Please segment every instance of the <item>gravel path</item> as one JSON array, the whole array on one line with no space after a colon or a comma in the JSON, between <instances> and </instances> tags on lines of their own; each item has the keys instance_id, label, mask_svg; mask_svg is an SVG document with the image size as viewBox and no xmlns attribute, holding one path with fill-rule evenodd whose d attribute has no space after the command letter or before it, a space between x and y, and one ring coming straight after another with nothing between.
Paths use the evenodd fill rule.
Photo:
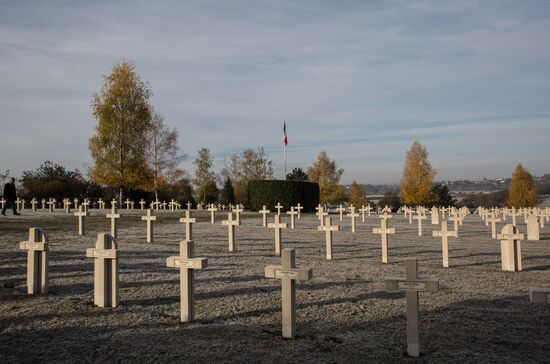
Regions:
<instances>
[{"instance_id":1,"label":"gravel path","mask_svg":"<svg viewBox=\"0 0 550 364\"><path fill-rule=\"evenodd\" d=\"M198 221L193 228L195 256L209 258L209 268L196 272L196 323L179 324L179 274L177 269L166 268L166 257L177 254L185 229L178 221L183 213L159 212L154 244L145 243L145 223L140 220L141 211L122 211L119 227L120 308L102 309L93 306L93 263L84 257L86 248L94 246L97 233L108 232L109 224L104 212L94 211L88 221L88 234L78 237L76 218L60 212L53 214L26 211L19 217L0 218L0 363L23 362L169 362L175 361L252 363L291 362L331 363L430 362L461 363L469 362L522 363L550 362L550 305L534 305L529 302L528 287L550 287L550 228L543 229L540 242L523 242L523 272L516 273L500 271L500 244L478 216L469 215L460 229L460 239L450 238L450 268L442 268L441 239L431 237L432 225L424 225L424 237L417 237L416 225L395 214L390 224L398 233L389 240L389 265L381 262L380 236L372 234L372 228L379 225L379 218L372 216L364 223L358 222L357 233L352 234L348 218L341 224L342 231L334 233L334 260L325 260L324 233L316 231L317 221L313 215L305 214L297 223L297 229L283 231L283 247L295 247L298 265L313 267L313 281L297 284L297 339L282 340L280 316L280 280L264 279L264 266L281 263L274 255L274 231L261 227L261 215L246 212L236 234L236 253L227 252L227 227L220 225L223 214L217 214L217 225L210 225L207 212L193 212ZM420 275L440 278L440 292L420 294L421 358L413 359L406 357L406 322L404 293L385 291L384 278L404 275L404 260L407 256L419 258ZM44 228L50 240L50 295L30 296L26 294L26 253L18 250L18 241L27 240L28 228L34 226ZM525 225L519 225L519 230L525 234Z\"/></svg>"}]
</instances>

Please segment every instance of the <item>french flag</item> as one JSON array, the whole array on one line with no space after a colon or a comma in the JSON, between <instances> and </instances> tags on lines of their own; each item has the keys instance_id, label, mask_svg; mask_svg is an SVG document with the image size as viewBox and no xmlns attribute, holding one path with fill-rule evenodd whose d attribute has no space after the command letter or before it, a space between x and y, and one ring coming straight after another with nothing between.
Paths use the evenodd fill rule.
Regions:
<instances>
[{"instance_id":1,"label":"french flag","mask_svg":"<svg viewBox=\"0 0 550 364\"><path fill-rule=\"evenodd\" d=\"M283 142L285 147L287 146L288 142L288 140L286 130L286 120L284 121L283 132Z\"/></svg>"}]
</instances>

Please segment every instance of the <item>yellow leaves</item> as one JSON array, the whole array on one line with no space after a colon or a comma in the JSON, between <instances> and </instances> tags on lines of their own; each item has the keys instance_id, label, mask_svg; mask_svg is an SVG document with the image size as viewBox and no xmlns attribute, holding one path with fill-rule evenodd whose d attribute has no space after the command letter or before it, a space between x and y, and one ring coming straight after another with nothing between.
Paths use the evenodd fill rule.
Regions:
<instances>
[{"instance_id":1,"label":"yellow leaves","mask_svg":"<svg viewBox=\"0 0 550 364\"><path fill-rule=\"evenodd\" d=\"M366 194L365 190L362 185L361 185L354 180L351 185L349 189L348 196L348 203L356 207L360 207L366 204L367 202Z\"/></svg>"},{"instance_id":2,"label":"yellow leaves","mask_svg":"<svg viewBox=\"0 0 550 364\"><path fill-rule=\"evenodd\" d=\"M432 197L430 192L434 178L436 174L436 170L431 165L428 159L428 153L426 147L415 141L407 152L404 165L400 188L401 197L403 204L410 205L427 205L431 203Z\"/></svg>"},{"instance_id":3,"label":"yellow leaves","mask_svg":"<svg viewBox=\"0 0 550 364\"><path fill-rule=\"evenodd\" d=\"M507 192L506 203L508 207L522 208L523 207L534 207L537 203L537 188L530 173L520 164L518 164L512 176L511 182Z\"/></svg>"},{"instance_id":4,"label":"yellow leaves","mask_svg":"<svg viewBox=\"0 0 550 364\"><path fill-rule=\"evenodd\" d=\"M307 174L310 181L319 183L321 202L329 203L342 201L344 197L344 192L343 188L339 183L341 177L344 171L343 169L337 169L335 161L330 159L324 150L320 152L317 160L312 167L308 168Z\"/></svg>"}]
</instances>

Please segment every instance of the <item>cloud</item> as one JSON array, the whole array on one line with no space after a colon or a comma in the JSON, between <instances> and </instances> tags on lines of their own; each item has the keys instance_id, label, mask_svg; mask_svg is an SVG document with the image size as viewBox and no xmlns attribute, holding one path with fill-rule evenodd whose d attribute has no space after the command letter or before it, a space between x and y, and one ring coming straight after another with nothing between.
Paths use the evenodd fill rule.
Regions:
<instances>
[{"instance_id":1,"label":"cloud","mask_svg":"<svg viewBox=\"0 0 550 364\"><path fill-rule=\"evenodd\" d=\"M343 181L398 182L404 153L415 138L426 144L442 178L466 178L488 173L487 178L511 174L511 162L520 158L535 173L547 173L548 165L540 156L547 150L544 138L548 136L550 50L547 46L550 32L550 4L543 2L344 1L239 1L95 2L36 2L4 2L0 7L0 127L11 135L0 146L0 166L16 172L35 167L48 158L75 168L89 162L87 143L95 125L89 106L92 95L100 89L103 77L117 61L133 59L142 78L149 82L154 92L153 103L169 124L178 128L183 149L192 156L184 165L191 170L193 154L203 145L213 150L219 169L225 156L248 147L263 146L276 162L276 172L282 177L282 119L287 118L289 138L289 165L307 168L323 148L346 170Z\"/></svg>"}]
</instances>

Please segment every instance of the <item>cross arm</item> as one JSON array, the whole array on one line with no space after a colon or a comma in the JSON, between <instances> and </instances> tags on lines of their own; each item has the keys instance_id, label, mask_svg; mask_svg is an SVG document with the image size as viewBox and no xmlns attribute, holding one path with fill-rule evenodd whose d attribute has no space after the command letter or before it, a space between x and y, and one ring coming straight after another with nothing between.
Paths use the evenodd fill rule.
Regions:
<instances>
[{"instance_id":1,"label":"cross arm","mask_svg":"<svg viewBox=\"0 0 550 364\"><path fill-rule=\"evenodd\" d=\"M431 292L435 292L439 291L439 278L421 278L417 280L408 280L401 278L390 278L385 281L386 290L395 291L410 291Z\"/></svg>"},{"instance_id":2,"label":"cross arm","mask_svg":"<svg viewBox=\"0 0 550 364\"><path fill-rule=\"evenodd\" d=\"M205 269L208 265L208 258L196 258L184 259L179 256L169 256L166 261L166 267L177 268L200 269Z\"/></svg>"},{"instance_id":3,"label":"cross arm","mask_svg":"<svg viewBox=\"0 0 550 364\"><path fill-rule=\"evenodd\" d=\"M265 269L265 278L289 278L293 280L304 281L309 281L312 277L312 268L306 267L289 269L285 269L280 266L266 266Z\"/></svg>"}]
</instances>

